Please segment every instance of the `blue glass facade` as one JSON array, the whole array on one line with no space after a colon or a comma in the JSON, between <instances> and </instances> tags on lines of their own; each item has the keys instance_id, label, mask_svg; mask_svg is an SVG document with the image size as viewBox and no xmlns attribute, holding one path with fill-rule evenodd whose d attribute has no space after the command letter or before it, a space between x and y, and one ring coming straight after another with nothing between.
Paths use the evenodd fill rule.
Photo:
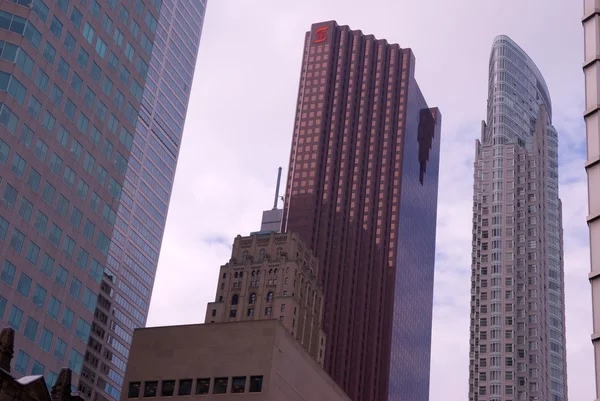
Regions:
<instances>
[{"instance_id":1,"label":"blue glass facade","mask_svg":"<svg viewBox=\"0 0 600 401\"><path fill-rule=\"evenodd\" d=\"M119 284L119 270L106 267L111 246L122 243L119 231L114 229L119 205L127 196L123 191L128 160L133 160L132 143L147 75L161 7L161 0L22 0L0 3L0 217L0 326L12 326L16 332L16 356L12 369L19 375L43 374L52 385L61 367L67 366L73 370L75 383L96 379L95 372L84 369L84 361L94 365L113 381L101 382L107 392L118 398L119 376L124 370L126 355L107 363L98 359L112 360L113 356L101 343L114 340L105 332L118 323L107 318L118 311L110 308L111 294L104 281L111 277Z\"/></svg>"},{"instance_id":2,"label":"blue glass facade","mask_svg":"<svg viewBox=\"0 0 600 401\"><path fill-rule=\"evenodd\" d=\"M402 189L400 197L400 211L397 246L396 273L394 285L393 315L388 399L396 401L429 400L429 391L435 250L441 126L441 115L437 109L429 110L426 102L413 75L412 63L408 88L407 112L404 143L402 175ZM423 142L423 124L426 124L426 113L434 113L435 125L431 142ZM425 170L422 176L423 161L425 161Z\"/></svg>"},{"instance_id":3,"label":"blue glass facade","mask_svg":"<svg viewBox=\"0 0 600 401\"><path fill-rule=\"evenodd\" d=\"M99 376L96 380L95 397L119 399L134 328L145 326L170 198L188 104L206 5L206 1L194 0L163 1L158 21L146 83L141 100L137 125L133 136L121 198L115 222L115 227L107 261L107 270L114 273L105 274L103 282L108 302L106 310L113 314L109 319L97 318L94 324L106 331L107 341L102 346L102 355L106 358L98 365L92 358L84 367ZM99 345L93 343L87 351L96 354ZM91 389L93 385L91 379L88 384Z\"/></svg>"}]
</instances>

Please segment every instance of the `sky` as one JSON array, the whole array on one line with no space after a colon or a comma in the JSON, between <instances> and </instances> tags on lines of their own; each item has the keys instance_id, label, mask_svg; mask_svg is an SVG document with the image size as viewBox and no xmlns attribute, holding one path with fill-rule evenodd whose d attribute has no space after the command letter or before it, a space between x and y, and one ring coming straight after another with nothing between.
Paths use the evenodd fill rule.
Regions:
<instances>
[{"instance_id":1,"label":"sky","mask_svg":"<svg viewBox=\"0 0 600 401\"><path fill-rule=\"evenodd\" d=\"M595 400L593 363L591 305L588 229L584 219L587 214L587 194L585 170L585 129L582 116L584 108L582 5L580 0L505 0L499 1L449 0L306 0L293 2L277 0L209 0L182 145L148 321L148 326L203 323L207 302L214 301L219 267L229 260L233 238L259 229L262 210L271 209L278 166L283 166L285 176L289 158L304 36L312 23L331 20L413 50L416 57L416 77L430 107L438 106L443 114L436 256L430 400L468 400L470 263L471 251L471 208L475 146L486 111L488 61L493 38L501 33L510 36L529 54L544 75L552 97L554 125L559 132L560 164L560 193L563 203L569 391L570 401Z\"/></svg>"}]
</instances>

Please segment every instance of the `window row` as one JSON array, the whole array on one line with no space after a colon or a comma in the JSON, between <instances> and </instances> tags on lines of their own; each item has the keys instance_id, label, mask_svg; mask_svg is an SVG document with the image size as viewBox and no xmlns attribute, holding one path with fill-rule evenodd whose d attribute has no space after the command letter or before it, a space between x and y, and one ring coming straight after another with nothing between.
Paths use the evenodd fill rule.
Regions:
<instances>
[{"instance_id":1,"label":"window row","mask_svg":"<svg viewBox=\"0 0 600 401\"><path fill-rule=\"evenodd\" d=\"M243 393L247 392L252 393L258 393L262 391L263 376L233 376L235 377L200 378L196 379L195 392L196 395L206 395L210 394L212 389L212 394ZM176 395L181 396L191 395L193 387L194 379L179 379L178 381L174 380L162 380L159 387L159 381L148 381L144 382L142 387L142 382L129 382L128 398L143 398L172 396Z\"/></svg>"}]
</instances>

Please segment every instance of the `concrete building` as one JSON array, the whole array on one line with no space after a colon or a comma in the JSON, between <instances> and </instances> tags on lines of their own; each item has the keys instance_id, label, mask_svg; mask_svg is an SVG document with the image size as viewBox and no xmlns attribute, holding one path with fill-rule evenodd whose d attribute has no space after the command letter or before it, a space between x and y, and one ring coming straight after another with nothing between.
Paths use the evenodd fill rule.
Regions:
<instances>
[{"instance_id":1,"label":"concrete building","mask_svg":"<svg viewBox=\"0 0 600 401\"><path fill-rule=\"evenodd\" d=\"M482 125L481 139L476 142L473 207L473 220L469 397L469 401L534 400L567 401L567 374L565 341L564 278L562 224L562 206L558 194L558 135L552 124L552 108L549 92L543 77L533 62L517 44L505 35L495 38L491 51L487 119Z\"/></svg>"},{"instance_id":2,"label":"concrete building","mask_svg":"<svg viewBox=\"0 0 600 401\"><path fill-rule=\"evenodd\" d=\"M26 376L19 379L14 378L11 374L11 361L14 355L14 341L15 333L12 328L8 328L0 330L0 401L84 401L78 392L74 392L71 382L72 373L70 369L66 368L62 368L55 383L50 389L42 375L38 375Z\"/></svg>"},{"instance_id":3,"label":"concrete building","mask_svg":"<svg viewBox=\"0 0 600 401\"><path fill-rule=\"evenodd\" d=\"M324 284L323 328L328 342L324 368L354 401L407 400L428 400L429 394L430 360L441 114L438 109L428 107L415 79L415 58L412 51L338 24L334 21L314 24L306 34L283 215L283 232L295 232L319 260L320 267L317 279Z\"/></svg>"},{"instance_id":4,"label":"concrete building","mask_svg":"<svg viewBox=\"0 0 600 401\"><path fill-rule=\"evenodd\" d=\"M208 304L205 323L245 321L268 319L277 319L321 366L323 363L326 346L325 336L321 327L323 302L322 285L317 279L319 268L318 261L294 233L272 234L257 234L247 237L237 236L234 242L230 261L221 267L215 301Z\"/></svg>"},{"instance_id":5,"label":"concrete building","mask_svg":"<svg viewBox=\"0 0 600 401\"><path fill-rule=\"evenodd\" d=\"M584 15L583 19L584 39L585 110L584 114L587 134L587 160L585 165L588 179L588 205L589 211L587 219L589 228L591 260L591 272L589 276L592 290L593 324L592 342L594 347L596 382L596 398L600 401L600 111L600 0L584 0Z\"/></svg>"},{"instance_id":6,"label":"concrete building","mask_svg":"<svg viewBox=\"0 0 600 401\"><path fill-rule=\"evenodd\" d=\"M125 381L126 390L120 400L134 400L150 396L158 400L174 399L189 400L194 399L227 401L231 400L268 401L351 401L346 395L292 336L288 330L277 320L264 320L139 329L135 331Z\"/></svg>"},{"instance_id":7,"label":"concrete building","mask_svg":"<svg viewBox=\"0 0 600 401\"><path fill-rule=\"evenodd\" d=\"M18 344L12 366L15 376L43 375L53 385L61 368L68 365L83 396L99 401L119 398L133 329L145 325L196 60L206 0L96 0L80 1L58 0L0 0L0 265L0 327L14 327Z\"/></svg>"}]
</instances>

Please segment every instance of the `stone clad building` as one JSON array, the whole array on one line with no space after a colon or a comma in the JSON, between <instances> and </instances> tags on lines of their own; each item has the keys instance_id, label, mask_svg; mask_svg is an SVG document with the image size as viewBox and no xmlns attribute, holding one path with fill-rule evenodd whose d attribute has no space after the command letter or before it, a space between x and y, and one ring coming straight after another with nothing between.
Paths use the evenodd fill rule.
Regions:
<instances>
[{"instance_id":1,"label":"stone clad building","mask_svg":"<svg viewBox=\"0 0 600 401\"><path fill-rule=\"evenodd\" d=\"M174 399L184 401L193 399L227 401L351 401L345 393L306 351L302 345L292 337L290 332L276 319L147 328L135 330L121 400L126 401L139 399L168 400Z\"/></svg>"},{"instance_id":2,"label":"stone clad building","mask_svg":"<svg viewBox=\"0 0 600 401\"><path fill-rule=\"evenodd\" d=\"M76 393L72 393L71 377L72 373L70 369L66 368L61 370L56 382L50 391L42 375L27 376L17 379L11 375L10 364L14 354L14 342L15 332L11 327L0 331L0 401L83 401L82 397Z\"/></svg>"},{"instance_id":3,"label":"stone clad building","mask_svg":"<svg viewBox=\"0 0 600 401\"><path fill-rule=\"evenodd\" d=\"M221 267L215 302L208 303L205 323L230 322L266 319L278 319L291 334L321 366L323 365L326 341L321 325L323 300L322 285L317 280L319 266L316 258L295 233L256 234L246 237L239 236L234 240L232 256L229 262Z\"/></svg>"}]
</instances>

